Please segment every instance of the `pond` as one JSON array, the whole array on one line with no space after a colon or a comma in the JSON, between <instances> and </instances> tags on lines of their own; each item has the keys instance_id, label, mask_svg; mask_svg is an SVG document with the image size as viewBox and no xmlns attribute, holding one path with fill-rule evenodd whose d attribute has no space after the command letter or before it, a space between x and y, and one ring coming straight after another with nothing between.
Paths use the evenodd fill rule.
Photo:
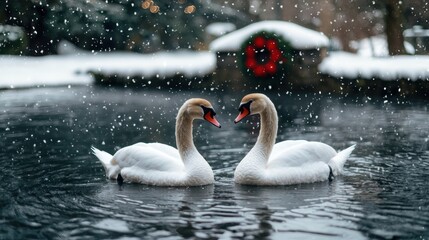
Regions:
<instances>
[{"instance_id":1,"label":"pond","mask_svg":"<svg viewBox=\"0 0 429 240\"><path fill-rule=\"evenodd\" d=\"M0 91L0 239L66 239L237 238L259 239L264 238L280 239L291 238L314 239L429 239L429 122L428 101L421 100L356 97L342 97L326 95L283 92L269 95L277 106L280 124L278 140L301 139L322 141L339 150L357 143L356 149L346 164L344 174L331 182L274 187L239 186L232 182L234 168L255 142L258 134L258 117L252 117L246 122L233 125L240 99L246 92L217 92L113 89L91 86L87 87L64 87ZM175 118L178 108L188 97L204 97L211 101L222 125L221 130L203 121L194 122L194 139L199 150L214 170L216 183L210 186L186 188L164 188L133 184L125 184L120 187L116 182L105 179L103 167L91 153L91 146L113 153L119 148L141 141L150 142L157 141L175 146L174 131Z\"/></svg>"}]
</instances>

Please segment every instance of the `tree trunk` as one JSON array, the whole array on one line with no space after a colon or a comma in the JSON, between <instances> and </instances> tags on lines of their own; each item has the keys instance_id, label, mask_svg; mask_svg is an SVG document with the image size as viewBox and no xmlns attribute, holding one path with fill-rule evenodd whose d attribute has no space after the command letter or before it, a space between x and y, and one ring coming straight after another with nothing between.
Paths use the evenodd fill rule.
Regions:
<instances>
[{"instance_id":1,"label":"tree trunk","mask_svg":"<svg viewBox=\"0 0 429 240\"><path fill-rule=\"evenodd\" d=\"M387 39L389 55L396 55L405 54L404 42L403 31L403 26L402 22L403 18L402 8L402 4L400 0L385 0L386 13L385 18L385 28Z\"/></svg>"},{"instance_id":2,"label":"tree trunk","mask_svg":"<svg viewBox=\"0 0 429 240\"><path fill-rule=\"evenodd\" d=\"M332 23L334 22L335 12L336 10L334 5L331 0L323 0L319 2L320 12L320 23L319 30L325 34L326 36L330 37L330 38L334 36L334 31Z\"/></svg>"}]
</instances>

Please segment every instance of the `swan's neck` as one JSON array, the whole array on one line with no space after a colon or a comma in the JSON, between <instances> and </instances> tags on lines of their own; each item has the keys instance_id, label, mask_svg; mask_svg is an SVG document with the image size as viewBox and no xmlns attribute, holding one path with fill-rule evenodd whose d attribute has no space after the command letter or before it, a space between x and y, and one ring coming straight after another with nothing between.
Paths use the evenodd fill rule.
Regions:
<instances>
[{"instance_id":1,"label":"swan's neck","mask_svg":"<svg viewBox=\"0 0 429 240\"><path fill-rule=\"evenodd\" d=\"M186 171L187 175L186 183L190 185L202 185L209 184L213 183L214 179L212 169L195 147L193 140L192 130L193 118L187 114L182 108L177 116L176 123L176 145L181 158L185 166Z\"/></svg>"},{"instance_id":2,"label":"swan's neck","mask_svg":"<svg viewBox=\"0 0 429 240\"><path fill-rule=\"evenodd\" d=\"M183 111L179 111L179 113L176 120L176 133L175 131L176 139L176 145L178 149L180 155L185 164L186 164L187 156L188 156L194 152L197 152L193 141L192 128L193 119L188 115L183 113Z\"/></svg>"},{"instance_id":3,"label":"swan's neck","mask_svg":"<svg viewBox=\"0 0 429 240\"><path fill-rule=\"evenodd\" d=\"M266 161L267 161L272 151L276 139L278 127L278 121L277 112L274 105L271 101L267 101L267 107L260 114L260 125L261 123L259 135L256 143L254 148L259 148L260 153L264 155Z\"/></svg>"},{"instance_id":4,"label":"swan's neck","mask_svg":"<svg viewBox=\"0 0 429 240\"><path fill-rule=\"evenodd\" d=\"M236 169L235 174L235 179L237 182L250 183L260 183L262 178L263 179L266 177L265 172L266 166L274 145L277 133L278 123L277 113L273 104L269 101L267 101L267 107L260 114L260 130L258 138L256 144L239 164Z\"/></svg>"}]
</instances>

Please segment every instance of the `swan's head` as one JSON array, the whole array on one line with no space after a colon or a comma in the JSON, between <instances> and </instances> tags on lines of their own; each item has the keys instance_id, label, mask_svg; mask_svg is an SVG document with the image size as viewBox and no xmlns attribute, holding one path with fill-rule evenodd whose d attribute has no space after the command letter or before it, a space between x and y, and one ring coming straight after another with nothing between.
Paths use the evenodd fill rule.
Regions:
<instances>
[{"instance_id":1,"label":"swan's head","mask_svg":"<svg viewBox=\"0 0 429 240\"><path fill-rule=\"evenodd\" d=\"M242 99L238 110L241 112L239 114L234 121L234 123L238 123L239 122L247 116L256 114L260 114L263 110L264 111L267 106L268 102L270 101L266 95L258 93L254 93L244 96L243 99Z\"/></svg>"},{"instance_id":2,"label":"swan's head","mask_svg":"<svg viewBox=\"0 0 429 240\"><path fill-rule=\"evenodd\" d=\"M184 109L188 115L195 119L203 119L209 122L215 126L219 128L222 126L220 124L215 117L216 114L210 102L204 99L200 98L193 98L188 100L183 104Z\"/></svg>"}]
</instances>

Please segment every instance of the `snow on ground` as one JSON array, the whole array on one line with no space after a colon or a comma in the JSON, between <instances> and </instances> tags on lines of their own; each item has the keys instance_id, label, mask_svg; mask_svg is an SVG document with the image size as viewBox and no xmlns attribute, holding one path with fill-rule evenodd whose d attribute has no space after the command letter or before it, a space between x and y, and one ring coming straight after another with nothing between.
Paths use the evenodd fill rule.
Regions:
<instances>
[{"instance_id":1,"label":"snow on ground","mask_svg":"<svg viewBox=\"0 0 429 240\"><path fill-rule=\"evenodd\" d=\"M319 66L319 70L323 73L339 78L342 77L351 79L362 78L367 79L378 78L384 80L409 79L414 81L424 79L429 79L429 56L415 55L414 56L406 55L387 57L373 58L345 52L332 52L329 56L325 58Z\"/></svg>"},{"instance_id":2,"label":"snow on ground","mask_svg":"<svg viewBox=\"0 0 429 240\"><path fill-rule=\"evenodd\" d=\"M5 56L0 56L0 88L13 88L28 87L42 85L50 85L87 84L92 83L93 79L90 75L83 72L86 60L82 57L57 56L35 57Z\"/></svg>"},{"instance_id":3,"label":"snow on ground","mask_svg":"<svg viewBox=\"0 0 429 240\"><path fill-rule=\"evenodd\" d=\"M213 53L208 52L175 51L177 52L161 52L153 54L141 54L120 52L110 53L87 54L71 55L56 55L40 57L0 56L0 88L13 88L37 86L73 85L78 84L85 85L93 83L94 79L87 71L92 71L107 74L116 74L120 76L128 76L139 75L149 78L153 77L166 78L177 75L183 75L188 78L195 77L201 77L211 73L215 70L216 64L216 57Z\"/></svg>"},{"instance_id":4,"label":"snow on ground","mask_svg":"<svg viewBox=\"0 0 429 240\"><path fill-rule=\"evenodd\" d=\"M261 31L273 32L281 36L290 43L293 48L300 49L310 49L329 46L329 39L322 33L311 30L290 22L280 21L262 21L260 22L254 23L236 31L227 34L213 41L210 45L210 50L214 52L235 51L239 50L243 42L251 36L251 35Z\"/></svg>"},{"instance_id":5,"label":"snow on ground","mask_svg":"<svg viewBox=\"0 0 429 240\"><path fill-rule=\"evenodd\" d=\"M0 56L0 88L14 88L38 86L73 85L85 85L93 83L93 78L87 71L99 72L107 75L112 74L123 76L138 76L166 78L179 74L188 78L205 76L212 73L216 67L216 58L214 53L208 52L194 52L185 51L181 52L163 52L145 55L132 53L111 53L68 55L60 55L40 57ZM338 78L343 77L351 79L360 78L370 79L375 78L386 80L393 80L401 78L410 80L429 79L429 56L402 56L373 58L344 52L333 52L318 66L321 72Z\"/></svg>"}]
</instances>

